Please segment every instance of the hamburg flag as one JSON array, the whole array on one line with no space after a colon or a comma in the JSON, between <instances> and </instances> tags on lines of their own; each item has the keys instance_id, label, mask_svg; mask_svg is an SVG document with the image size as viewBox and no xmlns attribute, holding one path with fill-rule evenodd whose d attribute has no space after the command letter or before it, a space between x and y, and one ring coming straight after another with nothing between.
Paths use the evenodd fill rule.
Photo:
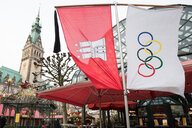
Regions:
<instances>
[{"instance_id":1,"label":"hamburg flag","mask_svg":"<svg viewBox=\"0 0 192 128\"><path fill-rule=\"evenodd\" d=\"M137 90L154 90L174 93L179 95L184 96L185 78L184 71L180 62L177 56L178 48L178 32L179 24L182 12L182 8L167 8L155 10L151 10L143 9L136 7L132 6L128 6L127 12L126 29L127 52L128 58L127 83L127 88Z\"/></svg>"},{"instance_id":2,"label":"hamburg flag","mask_svg":"<svg viewBox=\"0 0 192 128\"><path fill-rule=\"evenodd\" d=\"M97 89L113 89L122 90L122 87L117 66L116 58L115 53L112 27L111 8L110 6L84 6L80 7L62 7L56 8L60 19L61 25L63 30L66 43L70 53L73 59L78 66L86 75L91 81Z\"/></svg>"}]
</instances>

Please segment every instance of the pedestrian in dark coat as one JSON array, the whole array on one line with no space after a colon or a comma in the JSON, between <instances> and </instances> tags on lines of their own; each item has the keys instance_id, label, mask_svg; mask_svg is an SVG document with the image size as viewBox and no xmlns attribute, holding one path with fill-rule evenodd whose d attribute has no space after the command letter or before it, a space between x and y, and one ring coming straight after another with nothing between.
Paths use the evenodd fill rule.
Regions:
<instances>
[{"instance_id":1,"label":"pedestrian in dark coat","mask_svg":"<svg viewBox=\"0 0 192 128\"><path fill-rule=\"evenodd\" d=\"M57 119L54 124L54 128L61 128L61 126L59 122L59 119Z\"/></svg>"}]
</instances>

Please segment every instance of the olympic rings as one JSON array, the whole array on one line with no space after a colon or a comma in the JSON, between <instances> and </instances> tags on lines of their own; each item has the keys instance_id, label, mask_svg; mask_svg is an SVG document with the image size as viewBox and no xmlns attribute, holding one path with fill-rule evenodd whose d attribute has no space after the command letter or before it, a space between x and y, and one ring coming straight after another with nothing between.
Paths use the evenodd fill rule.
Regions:
<instances>
[{"instance_id":1,"label":"olympic rings","mask_svg":"<svg viewBox=\"0 0 192 128\"><path fill-rule=\"evenodd\" d=\"M161 51L162 47L161 43L159 41L155 40L153 40L153 37L151 33L147 32L142 32L138 35L137 39L139 44L145 48L140 48L137 52L137 56L140 61L144 62L145 63L141 63L138 67L138 74L144 77L150 77L154 75L156 70L161 68L163 66L163 62L161 58L157 56L153 56L159 53ZM149 69L151 69L154 71L149 75L145 75L141 73L140 72L140 68L143 64L144 65ZM160 47L158 51L154 53L149 49L145 47L151 46L149 45L153 44L151 43L154 42L158 43ZM150 39L144 46L140 41L140 36L143 34L147 34L151 37L151 41ZM159 60L160 62L160 63L159 67L154 68L152 65L147 63L148 62L151 60L153 59L151 58L155 58ZM140 58L139 53L142 49L143 50L144 49L146 53L150 55L151 56L149 56L144 60Z\"/></svg>"},{"instance_id":2,"label":"olympic rings","mask_svg":"<svg viewBox=\"0 0 192 128\"><path fill-rule=\"evenodd\" d=\"M160 42L156 40L151 40L146 43L147 46L150 42L150 45L153 41L154 42L158 43L160 47L158 51L154 53L153 54L154 55L160 52L162 48L162 46ZM151 53L147 51L146 47L144 47L145 51L149 54L152 55Z\"/></svg>"},{"instance_id":3,"label":"olympic rings","mask_svg":"<svg viewBox=\"0 0 192 128\"><path fill-rule=\"evenodd\" d=\"M147 65L148 65L152 68L150 69L154 69L153 70L152 74L148 75L145 75L141 74L139 70L142 65L146 65L144 63L143 63L139 65L138 70L138 74L144 77L150 77L154 75L155 73L155 69L152 65L148 64Z\"/></svg>"},{"instance_id":4,"label":"olympic rings","mask_svg":"<svg viewBox=\"0 0 192 128\"><path fill-rule=\"evenodd\" d=\"M139 39L142 34L148 34L151 38L152 41L153 39L153 37L151 33L147 32L141 32L138 36L137 41L138 39L139 44L144 47L146 47L150 45L151 45L152 42L148 44L144 45L141 43Z\"/></svg>"}]
</instances>

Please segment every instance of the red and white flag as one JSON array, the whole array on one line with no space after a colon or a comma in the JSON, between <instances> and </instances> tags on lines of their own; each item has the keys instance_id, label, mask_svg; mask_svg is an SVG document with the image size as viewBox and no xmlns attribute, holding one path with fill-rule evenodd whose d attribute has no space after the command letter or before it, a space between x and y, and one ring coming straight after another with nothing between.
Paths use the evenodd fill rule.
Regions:
<instances>
[{"instance_id":1,"label":"red and white flag","mask_svg":"<svg viewBox=\"0 0 192 128\"><path fill-rule=\"evenodd\" d=\"M112 29L111 6L84 6L82 7L65 7L57 8L57 10L60 20L67 46L71 55L75 62L91 81L97 89L117 89L121 91L122 87L118 71L114 47L113 33Z\"/></svg>"}]
</instances>

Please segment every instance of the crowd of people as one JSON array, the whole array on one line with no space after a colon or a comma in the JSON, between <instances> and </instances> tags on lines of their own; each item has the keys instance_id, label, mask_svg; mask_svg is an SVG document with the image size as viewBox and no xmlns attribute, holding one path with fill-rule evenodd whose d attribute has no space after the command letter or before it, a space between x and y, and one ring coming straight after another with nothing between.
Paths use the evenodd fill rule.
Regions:
<instances>
[{"instance_id":1,"label":"crowd of people","mask_svg":"<svg viewBox=\"0 0 192 128\"><path fill-rule=\"evenodd\" d=\"M42 124L42 128L52 128L53 125L55 127L53 128L61 128L61 126L59 120L60 119L58 119L54 121L54 124L52 124L52 121L51 120L47 120L45 124L43 126ZM0 116L0 128L3 128L5 126L7 121L6 117L2 116Z\"/></svg>"},{"instance_id":2,"label":"crowd of people","mask_svg":"<svg viewBox=\"0 0 192 128\"><path fill-rule=\"evenodd\" d=\"M54 125L54 128L61 128L61 126L58 118L55 122L54 120L54 124L53 124L52 123L51 120L47 120L46 124L43 125L42 128L51 128L52 126L52 125Z\"/></svg>"}]
</instances>

